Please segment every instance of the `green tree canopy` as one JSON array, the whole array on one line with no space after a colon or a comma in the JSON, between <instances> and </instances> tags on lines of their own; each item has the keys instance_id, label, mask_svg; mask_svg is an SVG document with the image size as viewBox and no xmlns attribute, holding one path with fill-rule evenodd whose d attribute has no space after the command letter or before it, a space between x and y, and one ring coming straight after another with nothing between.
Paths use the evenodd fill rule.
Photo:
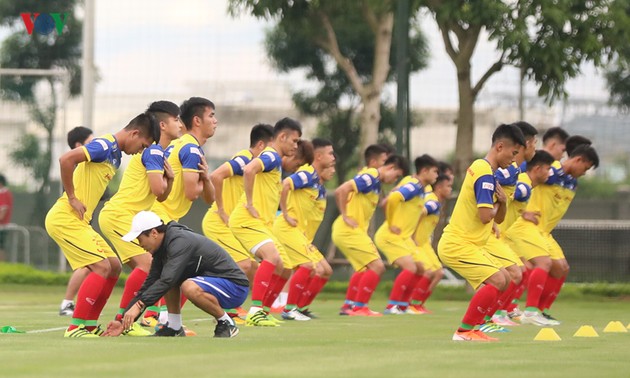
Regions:
<instances>
[{"instance_id":1,"label":"green tree canopy","mask_svg":"<svg viewBox=\"0 0 630 378\"><path fill-rule=\"evenodd\" d=\"M421 0L422 4L431 12L441 32L446 50L456 67L460 103L457 122L458 126L456 145L457 156L455 164L456 170L461 175L473 157L472 144L474 125L474 102L488 79L506 65L518 66L524 71L526 78L536 83L539 89L539 94L550 102L567 96L565 85L568 80L580 74L580 67L586 63L602 66L614 51L627 44L630 28L628 9L628 0L502 0ZM496 49L500 56L486 71L476 83L471 82L471 59L480 36L484 30L489 34L489 38L496 43Z\"/></svg>"},{"instance_id":2,"label":"green tree canopy","mask_svg":"<svg viewBox=\"0 0 630 378\"><path fill-rule=\"evenodd\" d=\"M0 45L0 67L5 68L34 69L54 69L67 70L69 77L68 88L64 88L63 78L50 76L2 75L0 81L0 95L5 99L28 104L32 118L46 132L46 142L43 148L33 142L38 139L30 134L20 139L20 143L12 152L12 156L16 163L32 170L39 187L33 218L34 224L42 224L47 211L46 194L50 188L50 171L52 160L52 147L56 116L60 101L59 97L67 95L63 91L69 91L68 95L77 95L81 90L81 74L80 63L81 55L82 23L74 16L78 0L58 0L42 2L35 0L0 0L0 25L9 27L12 32ZM34 31L29 35L22 19L21 13L67 13L65 25L60 34L55 29L49 35L41 35ZM38 97L37 87L47 88L47 94Z\"/></svg>"}]
</instances>

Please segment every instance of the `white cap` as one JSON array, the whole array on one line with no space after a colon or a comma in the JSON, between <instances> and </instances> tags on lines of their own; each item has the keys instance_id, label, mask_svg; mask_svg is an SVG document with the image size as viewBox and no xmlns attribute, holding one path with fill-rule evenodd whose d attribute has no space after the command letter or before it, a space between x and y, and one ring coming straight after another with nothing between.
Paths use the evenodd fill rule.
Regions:
<instances>
[{"instance_id":1,"label":"white cap","mask_svg":"<svg viewBox=\"0 0 630 378\"><path fill-rule=\"evenodd\" d=\"M163 224L163 222L157 214L153 212L149 211L141 211L134 216L132 221L131 230L127 234L122 237L123 241L130 242L134 240L143 232L154 228L159 226Z\"/></svg>"}]
</instances>

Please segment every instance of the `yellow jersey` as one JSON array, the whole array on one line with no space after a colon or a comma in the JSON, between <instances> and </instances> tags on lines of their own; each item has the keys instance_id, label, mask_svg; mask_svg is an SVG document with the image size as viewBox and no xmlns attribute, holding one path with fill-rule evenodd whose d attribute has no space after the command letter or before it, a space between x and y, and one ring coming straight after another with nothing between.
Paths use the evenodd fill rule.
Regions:
<instances>
[{"instance_id":1,"label":"yellow jersey","mask_svg":"<svg viewBox=\"0 0 630 378\"><path fill-rule=\"evenodd\" d=\"M119 189L110 200L105 203L103 211L110 211L118 213L131 214L135 214L144 210L149 210L155 201L156 197L151 191L148 178L148 173L158 173L162 175L164 172L164 151L159 144L152 144L140 154L133 155L128 165L123 174Z\"/></svg>"},{"instance_id":2,"label":"yellow jersey","mask_svg":"<svg viewBox=\"0 0 630 378\"><path fill-rule=\"evenodd\" d=\"M378 204L381 188L381 184L378 175L378 170L375 168L364 168L351 180L354 190L349 195L346 200L347 204L347 208L346 215L356 221L360 229L367 232L370 220ZM341 223L346 224L342 220Z\"/></svg>"},{"instance_id":3,"label":"yellow jersey","mask_svg":"<svg viewBox=\"0 0 630 378\"><path fill-rule=\"evenodd\" d=\"M521 216L521 215L525 210L532 193L532 182L527 173L521 173L518 177L518 181L514 187L513 193L509 198L509 203L504 221L499 226L499 230L503 233L509 229Z\"/></svg>"},{"instance_id":4,"label":"yellow jersey","mask_svg":"<svg viewBox=\"0 0 630 378\"><path fill-rule=\"evenodd\" d=\"M308 240L312 243L319 227L322 222L323 221L327 204L327 192L325 186L320 182L318 194L313 211L309 214L307 214L307 225L305 234Z\"/></svg>"},{"instance_id":5,"label":"yellow jersey","mask_svg":"<svg viewBox=\"0 0 630 378\"><path fill-rule=\"evenodd\" d=\"M412 237L417 227L424 205L423 194L424 196L424 189L418 180L412 176L406 176L400 182L389 194L387 198L387 207L394 206L394 209L387 208L385 213L391 217L390 220L388 216L380 227L380 231L390 233L389 229L390 225L397 227L401 230L399 236L406 239Z\"/></svg>"},{"instance_id":6,"label":"yellow jersey","mask_svg":"<svg viewBox=\"0 0 630 378\"><path fill-rule=\"evenodd\" d=\"M424 208L426 209L427 213L421 220L417 226L414 237L416 244L420 246L430 241L434 231L439 221L441 204L437 196L431 191L424 194Z\"/></svg>"},{"instance_id":7,"label":"yellow jersey","mask_svg":"<svg viewBox=\"0 0 630 378\"><path fill-rule=\"evenodd\" d=\"M550 175L545 184L538 185L532 193L526 209L532 212L540 212L539 223L538 225L542 232L550 233L553 228L559 219L565 214L562 208L563 188L562 186L564 173L561 165L559 161L554 161L550 169ZM518 222L525 220L518 219Z\"/></svg>"},{"instance_id":8,"label":"yellow jersey","mask_svg":"<svg viewBox=\"0 0 630 378\"><path fill-rule=\"evenodd\" d=\"M282 161L280 156L274 148L268 146L262 151L260 155L252 160L261 165L262 171L257 174L254 182L252 204L257 211L261 220L271 227L278 211L281 189L282 169L281 165ZM247 201L245 193L242 194L240 202L245 205ZM246 210L242 213L250 214Z\"/></svg>"},{"instance_id":9,"label":"yellow jersey","mask_svg":"<svg viewBox=\"0 0 630 378\"><path fill-rule=\"evenodd\" d=\"M166 223L172 220L178 221L187 214L193 202L186 197L184 191L183 172L200 172L199 167L200 162L205 158L203 151L195 137L190 134L184 134L183 136L173 141L166 150L165 155L172 168L174 174L174 178L171 191L167 199L161 202L154 202L152 209Z\"/></svg>"},{"instance_id":10,"label":"yellow jersey","mask_svg":"<svg viewBox=\"0 0 630 378\"><path fill-rule=\"evenodd\" d=\"M232 212L241 198L244 192L243 173L243 169L253 158L251 151L244 149L233 156L231 159L223 164L227 165L232 175L223 180L223 190L222 192L223 206L225 213L229 216ZM217 205L216 202L211 205L210 211L217 211Z\"/></svg>"},{"instance_id":11,"label":"yellow jersey","mask_svg":"<svg viewBox=\"0 0 630 378\"><path fill-rule=\"evenodd\" d=\"M287 200L287 211L289 216L297 221L297 228L306 235L308 229L309 215L317 210L317 201L320 190L320 179L314 168L309 164L305 164L294 173L287 178L288 179L292 190L289 193ZM277 218L275 222L279 222L281 227L292 227L287 223L281 213Z\"/></svg>"},{"instance_id":12,"label":"yellow jersey","mask_svg":"<svg viewBox=\"0 0 630 378\"><path fill-rule=\"evenodd\" d=\"M111 181L120 165L122 155L115 137L111 134L107 134L94 139L87 144L81 147L86 156L87 160L77 165L73 173L73 181L75 192L75 196L86 206L83 221L90 224L94 210L98 204L110 181ZM73 211L68 201L67 193L65 191L58 200L59 203L65 203L71 211Z\"/></svg>"},{"instance_id":13,"label":"yellow jersey","mask_svg":"<svg viewBox=\"0 0 630 378\"><path fill-rule=\"evenodd\" d=\"M467 170L466 174L449 223L444 230L444 237L453 237L460 240L472 243L479 246L484 246L491 232L493 222L482 224L478 211L479 208L493 208L494 204L495 186L496 188L494 173L490 164L486 159L476 159Z\"/></svg>"}]
</instances>

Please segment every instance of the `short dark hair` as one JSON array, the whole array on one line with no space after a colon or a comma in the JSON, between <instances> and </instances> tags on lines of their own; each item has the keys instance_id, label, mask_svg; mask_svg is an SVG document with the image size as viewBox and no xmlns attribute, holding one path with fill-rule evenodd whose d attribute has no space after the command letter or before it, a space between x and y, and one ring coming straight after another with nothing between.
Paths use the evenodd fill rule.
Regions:
<instances>
[{"instance_id":1,"label":"short dark hair","mask_svg":"<svg viewBox=\"0 0 630 378\"><path fill-rule=\"evenodd\" d=\"M206 108L216 109L214 103L206 98L198 97L191 97L187 100L186 100L180 105L181 115L180 117L185 126L187 130L192 130L192 120L194 116L203 117L203 114Z\"/></svg>"},{"instance_id":2,"label":"short dark hair","mask_svg":"<svg viewBox=\"0 0 630 378\"><path fill-rule=\"evenodd\" d=\"M427 168L438 167L438 163L434 158L427 154L423 154L415 159L414 161L414 165L416 170L416 173L418 173L423 169Z\"/></svg>"},{"instance_id":3,"label":"short dark hair","mask_svg":"<svg viewBox=\"0 0 630 378\"><path fill-rule=\"evenodd\" d=\"M164 121L167 116L179 117L181 113L179 106L172 102L164 100L156 101L151 103L147 109L147 112L151 112L158 120L160 122Z\"/></svg>"},{"instance_id":4,"label":"short dark hair","mask_svg":"<svg viewBox=\"0 0 630 378\"><path fill-rule=\"evenodd\" d=\"M577 157L581 157L587 160L593 164L594 168L597 168L599 165L599 157L595 149L590 145L582 144L574 148L569 155L568 154L569 158Z\"/></svg>"},{"instance_id":5,"label":"short dark hair","mask_svg":"<svg viewBox=\"0 0 630 378\"><path fill-rule=\"evenodd\" d=\"M2 174L0 174L0 185L5 186L7 185L7 182L6 177Z\"/></svg>"},{"instance_id":6,"label":"short dark hair","mask_svg":"<svg viewBox=\"0 0 630 378\"><path fill-rule=\"evenodd\" d=\"M387 151L385 152L389 155L396 153L396 151L395 147L391 144L387 142L382 142L380 143L377 144L381 146Z\"/></svg>"},{"instance_id":7,"label":"short dark hair","mask_svg":"<svg viewBox=\"0 0 630 378\"><path fill-rule=\"evenodd\" d=\"M160 225L147 230L141 232L140 235L148 236L150 234L151 230L155 229L158 233L165 233L167 226L166 224L162 224Z\"/></svg>"},{"instance_id":8,"label":"short dark hair","mask_svg":"<svg viewBox=\"0 0 630 378\"><path fill-rule=\"evenodd\" d=\"M144 112L134 117L124 129L128 131L139 130L142 135L152 138L154 142L159 142L161 134L159 124L155 116L150 112Z\"/></svg>"},{"instance_id":9,"label":"short dark hair","mask_svg":"<svg viewBox=\"0 0 630 378\"><path fill-rule=\"evenodd\" d=\"M86 139L93 134L92 130L86 127L81 126L77 126L71 130L67 133L67 142L70 148L74 150L76 143L80 143L81 145L85 144Z\"/></svg>"},{"instance_id":10,"label":"short dark hair","mask_svg":"<svg viewBox=\"0 0 630 378\"><path fill-rule=\"evenodd\" d=\"M521 130L525 138L525 139L529 139L537 135L538 134L538 130L533 126L527 122L523 121L519 121L512 123L515 125Z\"/></svg>"},{"instance_id":11,"label":"short dark hair","mask_svg":"<svg viewBox=\"0 0 630 378\"><path fill-rule=\"evenodd\" d=\"M592 145L592 141L589 139L583 136L579 135L573 135L566 139L565 146L566 144L566 151L569 156L573 150L575 150L576 147L580 145Z\"/></svg>"},{"instance_id":12,"label":"short dark hair","mask_svg":"<svg viewBox=\"0 0 630 378\"><path fill-rule=\"evenodd\" d=\"M388 152L387 148L380 144L372 144L367 147L364 152L364 158L366 165L369 164L369 161L376 158L383 153L388 154Z\"/></svg>"},{"instance_id":13,"label":"short dark hair","mask_svg":"<svg viewBox=\"0 0 630 378\"><path fill-rule=\"evenodd\" d=\"M536 166L548 164L546 165L552 165L555 160L551 154L544 150L540 149L535 151L535 153L531 160L527 162L527 171L529 171Z\"/></svg>"},{"instance_id":14,"label":"short dark hair","mask_svg":"<svg viewBox=\"0 0 630 378\"><path fill-rule=\"evenodd\" d=\"M315 138L313 139L312 140L313 148L316 149L331 146L333 146L332 141L329 140L324 138Z\"/></svg>"},{"instance_id":15,"label":"short dark hair","mask_svg":"<svg viewBox=\"0 0 630 378\"><path fill-rule=\"evenodd\" d=\"M274 138L278 136L282 132L286 130L297 131L300 137L302 134L302 128L300 123L296 120L292 119L288 117L285 117L276 122L274 129Z\"/></svg>"},{"instance_id":16,"label":"short dark hair","mask_svg":"<svg viewBox=\"0 0 630 378\"><path fill-rule=\"evenodd\" d=\"M494 145L498 140L503 139L509 139L514 143L525 147L525 138L520 128L513 124L500 124L495 130L492 136L492 144Z\"/></svg>"},{"instance_id":17,"label":"short dark hair","mask_svg":"<svg viewBox=\"0 0 630 378\"><path fill-rule=\"evenodd\" d=\"M388 157L385 162L384 165L395 165L395 166L403 171L403 175L405 176L409 174L409 165L408 160L404 157L400 155L393 154Z\"/></svg>"},{"instance_id":18,"label":"short dark hair","mask_svg":"<svg viewBox=\"0 0 630 378\"><path fill-rule=\"evenodd\" d=\"M304 140L299 140L297 145L296 156L301 158L305 164L312 164L314 160L314 150L313 145L310 141Z\"/></svg>"},{"instance_id":19,"label":"short dark hair","mask_svg":"<svg viewBox=\"0 0 630 378\"><path fill-rule=\"evenodd\" d=\"M565 143L569 136L569 135L565 130L560 127L553 127L546 130L546 131L543 135L543 144L547 142L550 139L556 138L561 140L564 144Z\"/></svg>"},{"instance_id":20,"label":"short dark hair","mask_svg":"<svg viewBox=\"0 0 630 378\"><path fill-rule=\"evenodd\" d=\"M438 166L439 174L441 175L447 173L445 172L449 170L452 172L454 171L452 166L448 163L444 161L440 161L438 162Z\"/></svg>"},{"instance_id":21,"label":"short dark hair","mask_svg":"<svg viewBox=\"0 0 630 378\"><path fill-rule=\"evenodd\" d=\"M449 182L451 179L451 177L445 174L439 174L433 186L434 187L443 182Z\"/></svg>"},{"instance_id":22,"label":"short dark hair","mask_svg":"<svg viewBox=\"0 0 630 378\"><path fill-rule=\"evenodd\" d=\"M259 123L252 128L250 132L250 147L253 147L260 141L268 142L272 140L273 136L273 127L268 124Z\"/></svg>"}]
</instances>

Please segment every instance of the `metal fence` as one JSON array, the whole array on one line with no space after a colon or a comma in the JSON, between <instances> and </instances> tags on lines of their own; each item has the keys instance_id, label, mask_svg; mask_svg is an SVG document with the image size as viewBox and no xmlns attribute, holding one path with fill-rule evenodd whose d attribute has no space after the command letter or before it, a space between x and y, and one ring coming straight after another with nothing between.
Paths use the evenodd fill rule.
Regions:
<instances>
[{"instance_id":1,"label":"metal fence","mask_svg":"<svg viewBox=\"0 0 630 378\"><path fill-rule=\"evenodd\" d=\"M563 220L552 233L554 237L562 248L570 266L571 270L567 280L575 282L630 282L630 221L596 220Z\"/></svg>"}]
</instances>

